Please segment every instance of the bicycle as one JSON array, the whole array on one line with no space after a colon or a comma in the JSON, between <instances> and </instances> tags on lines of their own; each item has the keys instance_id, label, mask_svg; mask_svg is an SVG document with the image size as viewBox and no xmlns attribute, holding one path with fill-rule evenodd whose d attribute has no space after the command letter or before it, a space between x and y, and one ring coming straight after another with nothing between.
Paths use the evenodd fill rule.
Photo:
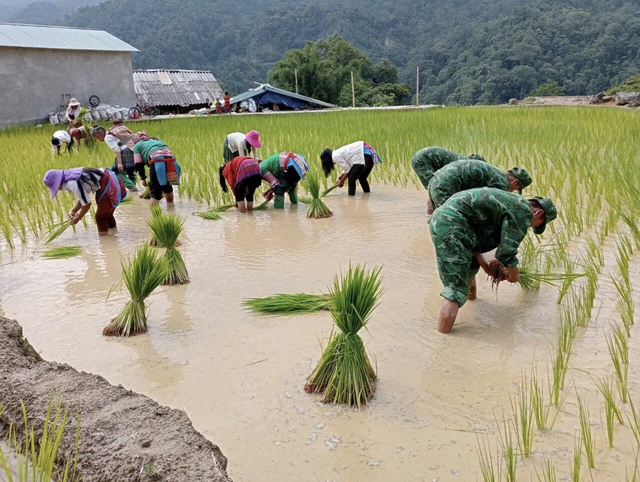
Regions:
<instances>
[{"instance_id":1,"label":"bicycle","mask_svg":"<svg viewBox=\"0 0 640 482\"><path fill-rule=\"evenodd\" d=\"M147 103L139 103L134 107L130 108L128 112L129 119L138 119L142 117L142 116L151 117L157 116L159 112L157 108Z\"/></svg>"}]
</instances>

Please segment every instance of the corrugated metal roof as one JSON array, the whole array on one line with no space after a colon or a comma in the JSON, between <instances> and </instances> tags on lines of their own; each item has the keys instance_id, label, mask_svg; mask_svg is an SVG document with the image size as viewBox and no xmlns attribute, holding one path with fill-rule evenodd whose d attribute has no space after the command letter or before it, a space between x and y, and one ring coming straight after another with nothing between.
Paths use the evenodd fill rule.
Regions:
<instances>
[{"instance_id":1,"label":"corrugated metal roof","mask_svg":"<svg viewBox=\"0 0 640 482\"><path fill-rule=\"evenodd\" d=\"M139 52L135 48L105 31L67 27L14 24L6 24L0 23L0 47L11 47L28 48L74 50L102 51Z\"/></svg>"},{"instance_id":2,"label":"corrugated metal roof","mask_svg":"<svg viewBox=\"0 0 640 482\"><path fill-rule=\"evenodd\" d=\"M137 101L155 106L186 106L204 104L207 97L212 103L216 99L223 99L223 92L212 73L208 71L184 70L133 70L134 85Z\"/></svg>"},{"instance_id":3,"label":"corrugated metal roof","mask_svg":"<svg viewBox=\"0 0 640 482\"><path fill-rule=\"evenodd\" d=\"M234 104L242 101L262 94L268 91L287 96L312 104L324 107L331 108L336 107L336 105L332 104L295 93L274 87L269 84L262 84L255 89L252 89L244 93L237 95L230 99L230 103Z\"/></svg>"}]
</instances>

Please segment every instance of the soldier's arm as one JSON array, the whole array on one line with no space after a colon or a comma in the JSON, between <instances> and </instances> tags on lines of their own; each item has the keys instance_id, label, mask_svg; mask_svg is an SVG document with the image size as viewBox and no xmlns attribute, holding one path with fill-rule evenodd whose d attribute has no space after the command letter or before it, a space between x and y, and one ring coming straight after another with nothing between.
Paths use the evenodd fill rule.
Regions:
<instances>
[{"instance_id":1,"label":"soldier's arm","mask_svg":"<svg viewBox=\"0 0 640 482\"><path fill-rule=\"evenodd\" d=\"M496 252L496 257L505 267L512 268L518 265L517 253L520 244L526 235L529 224L525 219L519 219L511 213L508 213L502 223L501 240Z\"/></svg>"}]
</instances>

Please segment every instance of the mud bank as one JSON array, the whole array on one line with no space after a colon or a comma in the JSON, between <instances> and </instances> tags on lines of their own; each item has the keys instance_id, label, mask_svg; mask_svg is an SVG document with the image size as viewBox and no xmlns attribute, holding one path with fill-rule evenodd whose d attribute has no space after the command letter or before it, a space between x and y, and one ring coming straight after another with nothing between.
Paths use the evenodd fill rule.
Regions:
<instances>
[{"instance_id":1,"label":"mud bank","mask_svg":"<svg viewBox=\"0 0 640 482\"><path fill-rule=\"evenodd\" d=\"M81 433L78 462L83 480L88 482L109 481L230 481L226 472L227 460L219 448L196 431L185 412L161 406L149 398L110 384L100 376L78 371L67 365L42 360L24 338L21 326L14 320L0 317L0 400L5 406L0 423L7 425L12 422L21 427L20 401L23 400L35 426L42 423L41 416L52 398L61 397L72 418L78 415L81 425ZM75 432L72 420L59 453L71 451L74 445Z\"/></svg>"}]
</instances>

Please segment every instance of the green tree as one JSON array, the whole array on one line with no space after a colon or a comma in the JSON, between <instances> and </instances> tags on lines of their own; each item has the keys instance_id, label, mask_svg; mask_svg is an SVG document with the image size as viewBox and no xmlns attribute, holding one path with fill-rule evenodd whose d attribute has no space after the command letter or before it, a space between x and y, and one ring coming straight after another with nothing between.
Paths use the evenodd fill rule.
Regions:
<instances>
[{"instance_id":1,"label":"green tree","mask_svg":"<svg viewBox=\"0 0 640 482\"><path fill-rule=\"evenodd\" d=\"M529 93L530 96L561 96L565 95L564 89L557 81L553 80L542 83Z\"/></svg>"}]
</instances>

